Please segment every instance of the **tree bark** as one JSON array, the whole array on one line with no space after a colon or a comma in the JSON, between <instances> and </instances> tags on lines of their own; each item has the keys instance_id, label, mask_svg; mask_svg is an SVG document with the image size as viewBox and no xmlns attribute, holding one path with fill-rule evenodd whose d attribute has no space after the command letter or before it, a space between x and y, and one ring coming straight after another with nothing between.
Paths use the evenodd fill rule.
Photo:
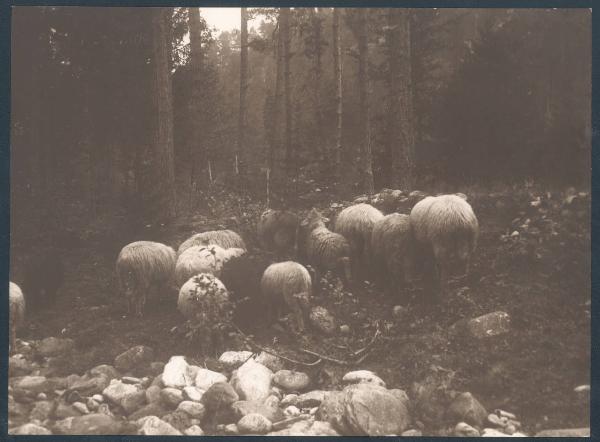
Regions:
<instances>
[{"instance_id":1,"label":"tree bark","mask_svg":"<svg viewBox=\"0 0 600 442\"><path fill-rule=\"evenodd\" d=\"M240 59L240 93L239 104L238 127L238 139L235 153L237 166L236 173L239 174L241 169L243 175L246 159L245 144L247 112L247 107L246 103L248 84L248 37L247 20L248 22L247 8L241 8L241 36Z\"/></svg>"},{"instance_id":2,"label":"tree bark","mask_svg":"<svg viewBox=\"0 0 600 442\"><path fill-rule=\"evenodd\" d=\"M374 193L374 183L372 167L371 136L370 111L370 85L368 63L369 65L368 44L368 33L367 12L367 8L360 8L358 12L357 29L358 51L358 76L361 118L362 151L363 179L363 183L364 191L370 195Z\"/></svg>"},{"instance_id":3,"label":"tree bark","mask_svg":"<svg viewBox=\"0 0 600 442\"><path fill-rule=\"evenodd\" d=\"M201 18L199 8L188 8L188 17L190 33L190 60L192 71L192 98L189 110L193 119L199 123L192 125L192 135L189 143L190 163L190 191L194 190L197 180L204 183L208 181L203 176L207 161L206 149L203 141L203 135L200 131L200 107L201 97L200 85L203 69L202 34Z\"/></svg>"},{"instance_id":4,"label":"tree bark","mask_svg":"<svg viewBox=\"0 0 600 442\"><path fill-rule=\"evenodd\" d=\"M314 101L314 111L316 132L315 148L318 160L322 163L324 168L327 168L327 150L324 142L323 119L323 113L321 101L322 64L322 54L323 50L322 39L322 24L319 16L318 8L311 8L311 12L310 16L314 41L314 83L313 87Z\"/></svg>"},{"instance_id":5,"label":"tree bark","mask_svg":"<svg viewBox=\"0 0 600 442\"><path fill-rule=\"evenodd\" d=\"M153 214L154 220L159 222L171 220L176 214L176 200L174 170L173 112L172 103L171 76L169 70L170 44L168 40L168 29L172 8L153 8L152 15L152 26L153 36L152 40L153 56L153 90L155 110L155 136L153 142L153 169L156 186L155 193L156 199Z\"/></svg>"},{"instance_id":6,"label":"tree bark","mask_svg":"<svg viewBox=\"0 0 600 442\"><path fill-rule=\"evenodd\" d=\"M343 68L342 64L341 47L341 41L339 29L340 17L340 8L333 8L333 50L334 78L336 86L335 103L336 101L336 122L335 145L335 171L338 182L341 180L342 170L341 158L342 158L342 102L343 87L342 80L342 72Z\"/></svg>"},{"instance_id":7,"label":"tree bark","mask_svg":"<svg viewBox=\"0 0 600 442\"><path fill-rule=\"evenodd\" d=\"M414 147L415 141L412 74L411 63L411 48L410 15L408 9L392 8L388 14L388 23L389 27L388 42L389 85L390 89L388 116L388 151L391 155L391 184L393 188L400 188L404 190L411 190L414 186Z\"/></svg>"},{"instance_id":8,"label":"tree bark","mask_svg":"<svg viewBox=\"0 0 600 442\"><path fill-rule=\"evenodd\" d=\"M290 51L291 38L290 33L290 8L281 8L281 25L280 30L282 35L283 45L283 67L284 89L284 112L285 116L284 135L284 144L286 171L288 178L291 179L294 168L294 158L291 139L292 112L291 95L290 60L291 56Z\"/></svg>"}]
</instances>

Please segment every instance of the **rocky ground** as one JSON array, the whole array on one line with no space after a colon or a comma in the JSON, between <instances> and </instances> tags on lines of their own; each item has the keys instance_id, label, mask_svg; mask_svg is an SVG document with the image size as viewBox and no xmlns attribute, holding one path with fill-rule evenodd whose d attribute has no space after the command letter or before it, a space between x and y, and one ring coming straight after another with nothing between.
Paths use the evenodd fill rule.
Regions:
<instances>
[{"instance_id":1,"label":"rocky ground","mask_svg":"<svg viewBox=\"0 0 600 442\"><path fill-rule=\"evenodd\" d=\"M118 297L113 274L115 256L125 243L140 239L158 240L176 246L193 232L226 226L239 231L256 254L254 223L263 207L248 200L233 201L216 196L211 215L183 219L177 226L123 239L91 232L85 246L67 253L68 278L55 308L31 317L21 333L16 354L9 359L9 432L16 434L247 434L303 435L578 435L589 434L590 295L589 194L569 189L558 192L524 189L494 192L463 189L480 220L481 236L468 281L453 281L448 297L438 306L424 306L415 301L401 306L368 281L349 292L331 275L325 275L308 332L300 336L290 333L285 321L266 327L254 312L242 335L232 330L224 354L202 355L194 342L185 337L182 318L175 308L175 299L140 319L125 316L124 301ZM368 200L385 211L407 213L414 203L409 194L383 192ZM305 195L300 210L317 205L329 216L353 202L333 201L324 188ZM19 281L19 251L12 250L11 280ZM280 355L281 359L260 350L265 349ZM413 300L422 294L417 286Z\"/></svg>"}]
</instances>

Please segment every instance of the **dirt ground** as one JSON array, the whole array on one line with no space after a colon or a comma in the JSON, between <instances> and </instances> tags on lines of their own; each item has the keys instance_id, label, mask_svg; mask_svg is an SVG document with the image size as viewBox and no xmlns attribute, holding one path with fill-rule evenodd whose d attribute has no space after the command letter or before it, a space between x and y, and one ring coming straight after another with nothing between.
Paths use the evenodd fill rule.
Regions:
<instances>
[{"instance_id":1,"label":"dirt ground","mask_svg":"<svg viewBox=\"0 0 600 442\"><path fill-rule=\"evenodd\" d=\"M590 195L577 194L568 202L574 191L548 193L540 190L506 191L502 193L478 192L467 189L466 193L479 219L481 232L468 281L451 285L452 289L439 306L409 305L401 317L393 317L393 306L399 302L371 284L363 284L351 293L340 290L333 275L316 301L329 309L340 323L350 326L350 334L326 337L313 331L296 337L279 326L263 328L261 318L256 318L256 326L244 330L253 335L256 342L295 359L311 361L311 357L299 351L303 348L344 360L349 352L364 347L374 334L378 322L383 333L367 357L358 367L346 367L327 362L312 370L325 388L336 387L345 371L361 368L374 371L387 382L388 388L410 389L412 382L421 381L432 365L453 371L452 388L472 392L489 411L499 408L515 413L522 421L524 431L531 433L538 429L589 426L589 404L580 402L573 390L576 386L590 383L590 301ZM143 344L154 348L158 360L166 361L170 356L181 354L210 366L212 360L201 355L192 343L184 339L176 327L184 322L176 307L176 293L168 294L163 306L140 319L126 316L124 303L116 289L114 265L118 252L126 243L141 239L161 241L175 247L193 233L218 227L230 227L242 234L251 249L258 247L253 227L263 206L240 198L233 202L223 201L211 207L212 213L181 219L172 228L140 233L125 240L109 233L86 241L80 248L65 251L66 280L54 309L29 318L21 337L26 340L55 336L71 337L76 341L77 356L61 369L62 374L81 373L97 364L112 364L115 356L135 345ZM509 333L483 339L455 336L450 328L455 322L499 310L507 312L512 319ZM304 208L316 203L328 213L341 210L322 192L312 200L309 195L302 203ZM15 249L11 251L13 281L20 282L20 259L27 251ZM247 349L241 339L232 336L228 350Z\"/></svg>"}]
</instances>

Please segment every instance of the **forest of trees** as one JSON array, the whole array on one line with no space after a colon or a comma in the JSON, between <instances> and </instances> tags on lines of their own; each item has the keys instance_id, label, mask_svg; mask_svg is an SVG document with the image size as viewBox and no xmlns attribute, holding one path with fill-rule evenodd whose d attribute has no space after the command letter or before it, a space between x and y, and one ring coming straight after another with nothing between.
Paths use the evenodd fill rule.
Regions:
<instances>
[{"instance_id":1,"label":"forest of trees","mask_svg":"<svg viewBox=\"0 0 600 442\"><path fill-rule=\"evenodd\" d=\"M240 31L218 33L208 27L198 8L15 7L12 12L11 89L11 190L13 219L26 220L40 232L63 225L86 225L111 216L123 216L128 223L166 222L183 211L200 210L207 195L217 185L265 199L268 183L271 205L291 200L299 180L338 189L341 195L370 193L384 187L410 189L478 184L485 185L533 180L554 185L589 185L591 146L591 12L587 9L415 9L241 8ZM247 28L249 20L259 18L259 26Z\"/></svg>"}]
</instances>

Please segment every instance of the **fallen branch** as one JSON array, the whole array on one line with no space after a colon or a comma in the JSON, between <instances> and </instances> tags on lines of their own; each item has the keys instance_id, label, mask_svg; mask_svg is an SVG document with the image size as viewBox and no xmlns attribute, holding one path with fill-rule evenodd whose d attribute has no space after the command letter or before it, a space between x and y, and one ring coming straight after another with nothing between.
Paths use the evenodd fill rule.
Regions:
<instances>
[{"instance_id":1,"label":"fallen branch","mask_svg":"<svg viewBox=\"0 0 600 442\"><path fill-rule=\"evenodd\" d=\"M323 361L320 359L309 363L295 360L279 354L273 351L258 344L241 330L235 324L231 323L231 324L248 344L255 348L272 355L282 359L290 363L309 367L318 365Z\"/></svg>"},{"instance_id":2,"label":"fallen branch","mask_svg":"<svg viewBox=\"0 0 600 442\"><path fill-rule=\"evenodd\" d=\"M319 358L320 359L335 363L341 365L347 366L351 365L351 362L347 361L345 361L333 358L305 349L301 349L301 352L315 356Z\"/></svg>"},{"instance_id":3,"label":"fallen branch","mask_svg":"<svg viewBox=\"0 0 600 442\"><path fill-rule=\"evenodd\" d=\"M378 323L377 329L373 337L369 343L364 347L363 348L358 350L352 355L357 356L359 356L360 355L369 349L376 341L381 334L381 332Z\"/></svg>"}]
</instances>

